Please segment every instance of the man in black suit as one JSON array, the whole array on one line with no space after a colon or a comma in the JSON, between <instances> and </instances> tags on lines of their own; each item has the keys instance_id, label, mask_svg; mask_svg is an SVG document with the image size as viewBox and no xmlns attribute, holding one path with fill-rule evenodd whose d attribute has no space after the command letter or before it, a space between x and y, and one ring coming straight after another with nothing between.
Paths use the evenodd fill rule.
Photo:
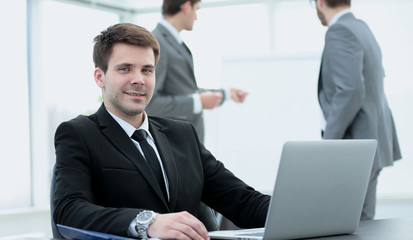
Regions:
<instances>
[{"instance_id":1,"label":"man in black suit","mask_svg":"<svg viewBox=\"0 0 413 240\"><path fill-rule=\"evenodd\" d=\"M147 116L145 109L153 94L155 83L155 69L159 56L159 45L156 39L149 31L136 25L124 23L111 26L96 37L93 56L95 67L94 76L96 84L101 88L104 102L97 112L89 116L80 116L62 124L57 128L55 136L56 159L55 176L55 188L52 194L54 223L119 235L145 238L208 239L207 229L198 218L201 204L205 204L221 213L240 227L264 227L270 197L259 193L236 177L201 144L193 126L188 122ZM147 146L144 141L155 150L156 160L161 166L158 176L150 165L152 158L146 153ZM143 128L145 141L135 140L135 131Z\"/></svg>"}]
</instances>

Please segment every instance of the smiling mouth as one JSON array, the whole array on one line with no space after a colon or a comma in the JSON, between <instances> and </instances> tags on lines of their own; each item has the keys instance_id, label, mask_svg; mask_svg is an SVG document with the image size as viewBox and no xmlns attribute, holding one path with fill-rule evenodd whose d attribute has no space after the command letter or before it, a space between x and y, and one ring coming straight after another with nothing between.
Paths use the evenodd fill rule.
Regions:
<instances>
[{"instance_id":1,"label":"smiling mouth","mask_svg":"<svg viewBox=\"0 0 413 240\"><path fill-rule=\"evenodd\" d=\"M126 92L127 95L134 96L145 96L145 94L143 93L130 93Z\"/></svg>"}]
</instances>

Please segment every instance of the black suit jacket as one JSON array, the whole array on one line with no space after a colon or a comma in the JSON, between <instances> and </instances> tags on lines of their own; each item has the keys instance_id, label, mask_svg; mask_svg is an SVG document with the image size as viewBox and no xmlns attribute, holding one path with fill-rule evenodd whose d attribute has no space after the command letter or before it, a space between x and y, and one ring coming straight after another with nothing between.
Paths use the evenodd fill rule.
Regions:
<instances>
[{"instance_id":1,"label":"black suit jacket","mask_svg":"<svg viewBox=\"0 0 413 240\"><path fill-rule=\"evenodd\" d=\"M197 217L201 201L221 213L240 227L260 227L264 225L270 197L257 192L232 174L199 142L196 132L190 123L183 121L149 117L149 128L154 138L169 180L170 202L165 199L154 177L150 172L149 167L129 137L101 104L101 108L91 116L80 116L58 126L55 136L56 164L55 174L56 180L55 190L52 194L54 206L53 220L57 223L75 227L126 236L129 225L140 210L149 209L161 213L187 211Z\"/></svg>"}]
</instances>

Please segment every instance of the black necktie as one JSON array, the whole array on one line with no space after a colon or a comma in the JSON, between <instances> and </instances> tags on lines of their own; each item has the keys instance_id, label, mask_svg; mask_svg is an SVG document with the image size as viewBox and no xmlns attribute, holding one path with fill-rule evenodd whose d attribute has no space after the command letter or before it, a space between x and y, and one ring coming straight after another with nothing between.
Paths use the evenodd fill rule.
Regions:
<instances>
[{"instance_id":1,"label":"black necktie","mask_svg":"<svg viewBox=\"0 0 413 240\"><path fill-rule=\"evenodd\" d=\"M150 145L147 140L147 134L145 130L140 129L135 131L132 136L132 139L138 141L145 156L146 160L151 168L154 175L166 199L168 199L164 180L163 175L159 161L154 150Z\"/></svg>"}]
</instances>

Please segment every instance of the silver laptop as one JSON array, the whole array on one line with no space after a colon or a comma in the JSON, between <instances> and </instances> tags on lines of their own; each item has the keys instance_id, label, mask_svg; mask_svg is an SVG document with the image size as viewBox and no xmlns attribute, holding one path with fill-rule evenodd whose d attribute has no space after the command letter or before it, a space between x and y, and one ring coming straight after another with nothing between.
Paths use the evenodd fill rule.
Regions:
<instances>
[{"instance_id":1,"label":"silver laptop","mask_svg":"<svg viewBox=\"0 0 413 240\"><path fill-rule=\"evenodd\" d=\"M376 140L323 140L319 141L298 141L286 142L283 147L274 189L266 221L265 228L240 230L230 230L209 232L210 238L215 239L255 239L274 240L304 238L354 233L357 229L359 222L377 145Z\"/></svg>"}]
</instances>

